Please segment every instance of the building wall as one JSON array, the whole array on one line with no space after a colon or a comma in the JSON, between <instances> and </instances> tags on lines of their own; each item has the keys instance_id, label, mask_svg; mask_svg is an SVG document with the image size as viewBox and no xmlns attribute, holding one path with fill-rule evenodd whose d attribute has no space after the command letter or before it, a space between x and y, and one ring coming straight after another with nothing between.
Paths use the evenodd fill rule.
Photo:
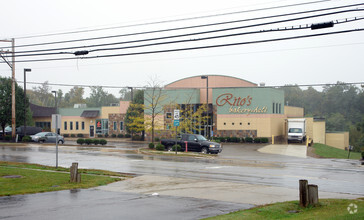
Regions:
<instances>
[{"instance_id":1,"label":"building wall","mask_svg":"<svg viewBox=\"0 0 364 220\"><path fill-rule=\"evenodd\" d=\"M118 106L105 106L101 108L101 113L100 111L101 116L100 117L104 119L105 119L109 118L109 114L115 113L119 113L120 107Z\"/></svg>"},{"instance_id":2,"label":"building wall","mask_svg":"<svg viewBox=\"0 0 364 220\"><path fill-rule=\"evenodd\" d=\"M284 114L285 114L287 118L303 118L304 116L304 108L298 107L288 106L284 106Z\"/></svg>"},{"instance_id":3,"label":"building wall","mask_svg":"<svg viewBox=\"0 0 364 220\"><path fill-rule=\"evenodd\" d=\"M82 134L86 137L90 136L89 135L90 129L90 125L94 125L96 128L95 124L95 120L98 119L102 118L101 117L93 118L85 118L77 116L62 116L62 120L60 132L62 133L60 134L69 134L69 135L73 134L77 135L78 134ZM73 126L72 130L71 131L70 122L72 122ZM82 130L82 122L84 122L85 127ZM64 123L66 122L67 124L67 129L65 129ZM79 125L78 129L77 130L76 125L77 121Z\"/></svg>"},{"instance_id":4,"label":"building wall","mask_svg":"<svg viewBox=\"0 0 364 220\"><path fill-rule=\"evenodd\" d=\"M326 142L326 125L325 121L314 121L313 126L313 131L314 129L313 135L313 139L314 143L318 143L325 144Z\"/></svg>"},{"instance_id":5,"label":"building wall","mask_svg":"<svg viewBox=\"0 0 364 220\"><path fill-rule=\"evenodd\" d=\"M336 148L343 149L347 149L349 145L349 132L341 132L339 133L326 133L326 145L328 145Z\"/></svg>"},{"instance_id":6,"label":"building wall","mask_svg":"<svg viewBox=\"0 0 364 220\"><path fill-rule=\"evenodd\" d=\"M113 113L108 115L109 124L109 135L116 134L114 135L122 134L126 134L125 123L124 124L126 114L117 114ZM114 128L114 122L116 122L116 131ZM121 128L120 122L124 123L123 124L123 127Z\"/></svg>"}]
</instances>

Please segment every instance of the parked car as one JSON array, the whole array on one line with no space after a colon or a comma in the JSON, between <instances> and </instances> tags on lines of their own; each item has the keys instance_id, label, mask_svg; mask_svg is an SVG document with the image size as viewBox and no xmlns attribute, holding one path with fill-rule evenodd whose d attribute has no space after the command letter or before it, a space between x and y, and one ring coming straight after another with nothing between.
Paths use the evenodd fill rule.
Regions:
<instances>
[{"instance_id":1,"label":"parked car","mask_svg":"<svg viewBox=\"0 0 364 220\"><path fill-rule=\"evenodd\" d=\"M12 131L12 127L10 126L6 126L5 129L5 137L7 135L11 135ZM1 127L0 128L1 128L0 133L0 137L3 136L3 131Z\"/></svg>"},{"instance_id":2,"label":"parked car","mask_svg":"<svg viewBox=\"0 0 364 220\"><path fill-rule=\"evenodd\" d=\"M41 132L34 135L31 135L32 141L42 143L46 143L44 142L51 143L56 143L56 135L58 134L51 132ZM59 135L58 136L58 143L63 144L65 141L63 136Z\"/></svg>"},{"instance_id":3,"label":"parked car","mask_svg":"<svg viewBox=\"0 0 364 220\"><path fill-rule=\"evenodd\" d=\"M183 134L180 139L163 139L161 140L161 144L163 144L167 150L171 151L172 150L172 146L176 144L176 143L181 146L182 150L185 150L186 142L187 144L188 151L195 151L200 152L205 154L208 153L216 154L221 152L222 148L220 144L218 143L213 142L209 141L204 137L202 135L192 134Z\"/></svg>"},{"instance_id":4,"label":"parked car","mask_svg":"<svg viewBox=\"0 0 364 220\"><path fill-rule=\"evenodd\" d=\"M36 133L42 132L42 128L40 127L26 126L25 133L27 133L24 135L29 135L27 136L38 134ZM21 141L22 137L23 139L24 133L24 129L25 127L23 126L21 126L16 128L16 133Z\"/></svg>"}]
</instances>

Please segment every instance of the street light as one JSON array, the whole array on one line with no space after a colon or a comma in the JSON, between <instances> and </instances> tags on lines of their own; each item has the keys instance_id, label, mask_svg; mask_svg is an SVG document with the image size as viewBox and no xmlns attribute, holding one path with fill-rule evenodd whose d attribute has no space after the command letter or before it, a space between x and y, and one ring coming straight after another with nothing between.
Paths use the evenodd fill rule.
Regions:
<instances>
[{"instance_id":1,"label":"street light","mask_svg":"<svg viewBox=\"0 0 364 220\"><path fill-rule=\"evenodd\" d=\"M133 102L133 87L126 87L131 90L131 102Z\"/></svg>"},{"instance_id":2,"label":"street light","mask_svg":"<svg viewBox=\"0 0 364 220\"><path fill-rule=\"evenodd\" d=\"M56 135L56 168L58 168L58 122L57 107L57 92L55 91L53 91L51 92L55 94L55 107L56 111L55 118L55 125L56 123L55 129L56 133L55 131Z\"/></svg>"},{"instance_id":3,"label":"street light","mask_svg":"<svg viewBox=\"0 0 364 220\"><path fill-rule=\"evenodd\" d=\"M24 71L24 132L23 137L25 137L26 133L26 72L31 72L31 69L25 68Z\"/></svg>"},{"instance_id":4,"label":"street light","mask_svg":"<svg viewBox=\"0 0 364 220\"><path fill-rule=\"evenodd\" d=\"M208 131L209 125L209 106L208 99L209 101L208 96L209 93L208 88L208 76L201 76L201 79L206 79L206 96L207 112L207 128L206 130L208 134L207 135L208 138L210 138L210 132Z\"/></svg>"}]
</instances>

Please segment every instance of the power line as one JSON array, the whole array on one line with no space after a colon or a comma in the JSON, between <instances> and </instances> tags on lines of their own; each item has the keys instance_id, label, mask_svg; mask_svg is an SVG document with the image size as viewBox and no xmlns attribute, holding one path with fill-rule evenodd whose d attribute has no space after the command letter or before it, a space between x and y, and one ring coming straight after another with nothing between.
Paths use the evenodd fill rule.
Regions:
<instances>
[{"instance_id":1,"label":"power line","mask_svg":"<svg viewBox=\"0 0 364 220\"><path fill-rule=\"evenodd\" d=\"M303 25L299 25L279 28L273 29L253 31L240 33L230 34L224 35L220 35L208 37L192 39L179 40L155 43L145 44L130 46L111 48L104 48L85 51L88 52L106 51L113 50L132 49L136 48L154 46L170 44L182 43L191 42L202 41L216 39L230 37L234 37L238 36L254 34L263 33L278 32L285 31L300 30L307 29L312 27L312 25L307 24ZM59 52L57 53L46 53L34 54L16 55L16 57L33 56L51 55L70 54L74 54L70 52ZM364 17L360 18L354 17L356 18L350 18L340 19L341 21L337 20L332 24L341 24L354 21L363 20L364 18Z\"/></svg>"},{"instance_id":2,"label":"power line","mask_svg":"<svg viewBox=\"0 0 364 220\"><path fill-rule=\"evenodd\" d=\"M360 82L345 82L331 83L301 84L295 84L293 85L289 84L278 86L257 86L257 88L276 88L297 87L320 87L325 86L346 85L363 85L364 81ZM96 85L76 84L56 83L48 83L46 84L51 86L72 87L98 87L114 89L123 89L123 88L127 89L131 87L131 86L119 86L101 85ZM168 87L167 90L170 89L189 89L192 87ZM131 88L144 89L152 88L153 87L143 86L144 87L138 86L133 86ZM27 84L39 85L43 85L45 83L37 82L27 82ZM218 87L221 88L240 88L242 87L238 87L234 86L235 87ZM195 87L193 88L200 89L204 89L207 87L203 86L205 87ZM24 83L24 81L17 81L17 83Z\"/></svg>"},{"instance_id":3,"label":"power line","mask_svg":"<svg viewBox=\"0 0 364 220\"><path fill-rule=\"evenodd\" d=\"M173 49L162 50L146 51L130 53L113 54L105 55L94 56L84 57L60 58L42 59L27 60L23 60L17 61L18 63L23 62L31 62L54 61L68 60L81 59L89 59L102 58L115 57L128 56L143 55L161 53L166 53L184 51L204 49L224 47L244 45L262 43L266 43L270 42L290 40L322 36L340 34L356 32L360 31L364 31L364 27L360 29L353 29L340 31L323 33L306 35L301 35L289 37L281 38L277 38L261 40L253 41L242 42L226 44L219 44L203 46L196 47L192 47Z\"/></svg>"},{"instance_id":4,"label":"power line","mask_svg":"<svg viewBox=\"0 0 364 220\"><path fill-rule=\"evenodd\" d=\"M241 11L232 12L217 14L201 16L191 17L187 18L175 19L161 21L151 22L142 23L129 25L125 25L113 27L103 28L85 30L56 33L47 34L33 35L29 36L19 37L16 39L23 39L41 37L49 36L62 35L90 32L91 32L114 29L132 27L150 25L154 24L158 24L174 22L192 20L206 18L236 14L269 10L275 9L292 7L306 5L320 3L330 1L332 0L317 0L319 1L315 1L300 3L285 5L269 7L264 8L247 10Z\"/></svg>"},{"instance_id":5,"label":"power line","mask_svg":"<svg viewBox=\"0 0 364 220\"><path fill-rule=\"evenodd\" d=\"M318 12L330 10L334 10L339 9L356 6L364 5L364 3L359 3L361 4L348 5L328 8L297 12L291 13L281 14L269 16L260 17L245 19L222 22L205 24L175 28L163 29L151 31L138 32L119 35L114 35L99 37L91 38L77 39L64 41L50 42L34 44L20 45L16 46L17 48L21 47L40 46L48 45L52 44L67 43L76 42L83 41L81 42L92 40L96 40L112 38L130 36L140 35L147 34L164 32L180 30L205 27L212 26L228 24L234 23L251 21L267 19L282 17L302 14ZM74 48L60 48L56 50L72 49L83 48L81 47L76 47ZM33 51L19 51L15 53L24 53L31 52ZM40 52L45 50L38 50L34 52Z\"/></svg>"}]
</instances>

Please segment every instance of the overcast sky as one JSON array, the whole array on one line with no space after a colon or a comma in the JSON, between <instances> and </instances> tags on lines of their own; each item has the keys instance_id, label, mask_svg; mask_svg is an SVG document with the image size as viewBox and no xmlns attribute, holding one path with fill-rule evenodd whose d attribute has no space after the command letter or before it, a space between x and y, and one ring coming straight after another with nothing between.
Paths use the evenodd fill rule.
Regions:
<instances>
[{"instance_id":1,"label":"overcast sky","mask_svg":"<svg viewBox=\"0 0 364 220\"><path fill-rule=\"evenodd\" d=\"M363 54L364 50L364 31L290 40L175 52L105 58L39 62L16 63L16 80L23 81L23 68L31 68L32 72L27 74L27 82L47 82L51 83L118 86L122 87L147 85L151 77L157 77L164 85L186 77L201 75L226 75L241 78L258 84L262 82L268 85L337 83L337 81L350 82L364 82ZM276 0L227 0L223 1L211 0L186 0L182 1L160 0L136 0L132 1L112 0L51 0L0 0L2 8L2 21L0 25L0 39L15 38L15 46L118 35L238 20L339 6L362 3L364 1L338 0L331 1L307 0L292 0L288 1ZM336 20L340 22L347 18L364 18L364 11L348 12L313 18L213 33L160 40L139 42L130 44L116 44L108 46L90 47L90 45L106 44L222 29L263 23L358 8L364 9L363 6L291 16L188 29L110 38L99 40L86 40L69 43L27 47L17 47L16 51L46 50L38 53L47 53L49 49L76 47L85 47L73 49L63 49L51 52L67 52L68 54L42 56L16 57L16 61L56 58L74 58L73 51L112 48L179 40L196 39L207 37L289 27ZM364 19L347 23L335 24L333 28L314 30L308 29L261 33L214 39L116 50L91 52L85 57L134 53L237 43L348 30L364 28ZM12 73L6 63L0 63L0 75L9 77ZM52 90L62 88L66 93L71 87L52 86ZM4 49L12 44L0 42L0 47ZM119 89L107 89L115 95ZM312 2L313 3L294 6L287 5ZM27 84L28 89L37 85ZM57 33L56 35L43 36ZM137 24L145 25L130 26ZM104 30L94 30L108 28Z\"/></svg>"}]
</instances>

